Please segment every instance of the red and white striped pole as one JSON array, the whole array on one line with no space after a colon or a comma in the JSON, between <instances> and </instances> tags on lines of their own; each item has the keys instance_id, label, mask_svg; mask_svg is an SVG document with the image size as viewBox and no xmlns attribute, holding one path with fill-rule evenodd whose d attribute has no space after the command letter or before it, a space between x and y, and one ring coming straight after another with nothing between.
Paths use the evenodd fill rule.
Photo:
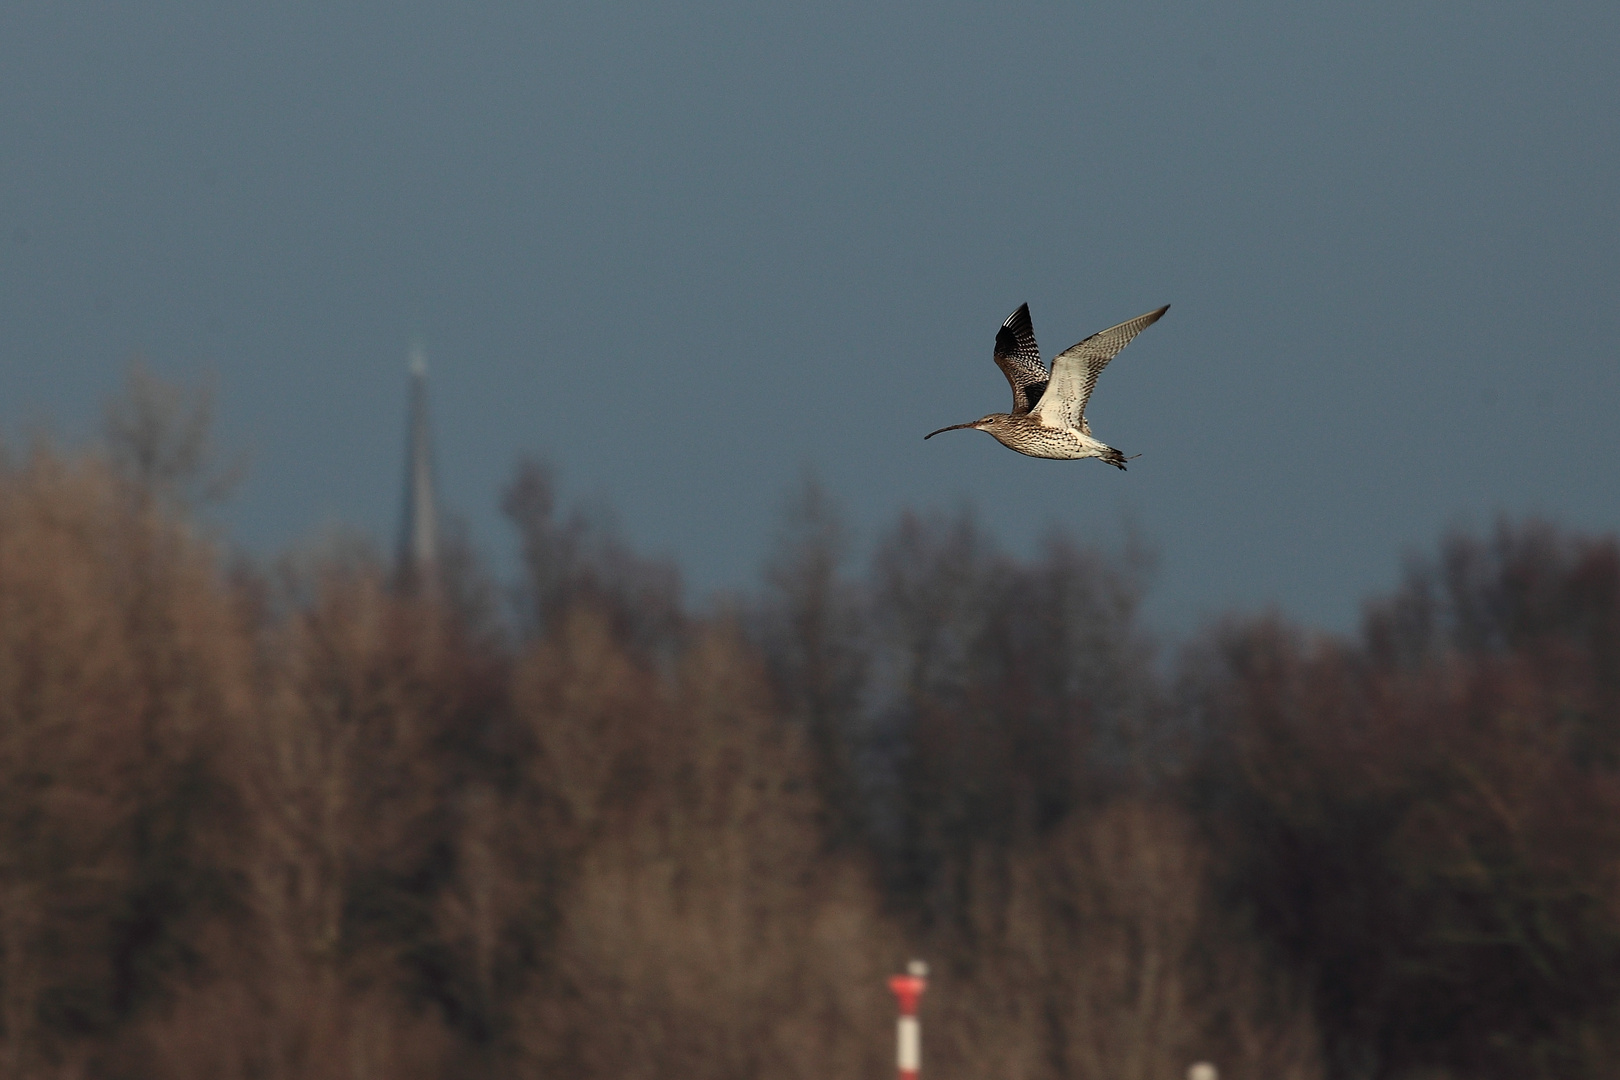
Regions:
<instances>
[{"instance_id":1,"label":"red and white striped pole","mask_svg":"<svg viewBox=\"0 0 1620 1080\"><path fill-rule=\"evenodd\" d=\"M920 997L926 988L927 965L918 959L908 963L908 974L892 976L888 984L898 1000L899 1012L897 1031L899 1080L917 1080L920 1064L920 1030L916 1014Z\"/></svg>"}]
</instances>

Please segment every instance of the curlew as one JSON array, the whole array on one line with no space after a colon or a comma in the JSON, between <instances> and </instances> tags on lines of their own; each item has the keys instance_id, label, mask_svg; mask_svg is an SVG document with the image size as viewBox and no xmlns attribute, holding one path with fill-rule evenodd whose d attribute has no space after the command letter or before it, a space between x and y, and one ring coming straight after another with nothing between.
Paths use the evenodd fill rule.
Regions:
<instances>
[{"instance_id":1,"label":"curlew","mask_svg":"<svg viewBox=\"0 0 1620 1080\"><path fill-rule=\"evenodd\" d=\"M945 427L930 433L924 440L944 431L969 428L987 431L1008 448L1030 456L1058 459L1098 458L1124 471L1128 459L1119 451L1092 437L1084 409L1102 369L1140 332L1167 312L1168 305L1092 335L1054 357L1050 373L1042 362L1026 303L1007 318L997 333L993 358L1013 388L1013 412L990 414L977 421Z\"/></svg>"}]
</instances>

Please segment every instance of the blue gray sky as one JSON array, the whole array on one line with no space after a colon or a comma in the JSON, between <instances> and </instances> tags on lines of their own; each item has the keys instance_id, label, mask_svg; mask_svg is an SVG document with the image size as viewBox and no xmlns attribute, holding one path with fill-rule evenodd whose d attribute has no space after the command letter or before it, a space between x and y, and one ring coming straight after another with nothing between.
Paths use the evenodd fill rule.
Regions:
<instances>
[{"instance_id":1,"label":"blue gray sky","mask_svg":"<svg viewBox=\"0 0 1620 1080\"><path fill-rule=\"evenodd\" d=\"M251 473L223 523L247 547L267 553L346 524L389 539L399 511L407 352L415 339L429 352L441 485L497 567L511 564L497 493L520 452L548 456L570 494L612 504L637 547L679 559L694 595L755 581L787 487L813 469L870 541L903 508L975 506L1013 550L1028 550L1053 523L1110 544L1132 520L1162 553L1150 614L1169 631L1224 611L1274 605L1309 623L1348 629L1365 594L1392 584L1402 555L1454 523L1535 512L1590 531L1620 528L1620 10L1617 4L820 3L812 4L11 3L0 6L0 426L13 441L35 426L82 438L135 355L173 377L217 376L222 439L251 453ZM1008 389L989 359L995 328L1023 300L1047 356L1096 330L1169 302L1174 306L1108 368L1088 410L1096 434L1139 458L1129 469L1022 458L971 430L922 442L924 432L1006 408Z\"/></svg>"}]
</instances>

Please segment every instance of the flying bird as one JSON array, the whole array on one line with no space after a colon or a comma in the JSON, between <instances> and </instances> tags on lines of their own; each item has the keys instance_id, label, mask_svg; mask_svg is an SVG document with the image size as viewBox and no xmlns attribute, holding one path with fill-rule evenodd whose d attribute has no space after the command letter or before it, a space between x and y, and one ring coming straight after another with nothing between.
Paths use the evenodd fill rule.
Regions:
<instances>
[{"instance_id":1,"label":"flying bird","mask_svg":"<svg viewBox=\"0 0 1620 1080\"><path fill-rule=\"evenodd\" d=\"M1140 332L1167 312L1169 305L1096 333L1054 357L1050 372L1042 362L1026 302L1009 316L997 333L993 357L1012 387L1013 412L990 414L977 421L945 427L930 433L924 440L944 431L969 428L987 431L1008 448L1030 456L1059 459L1096 457L1124 471L1128 459L1119 451L1092 437L1084 410L1102 369Z\"/></svg>"}]
</instances>

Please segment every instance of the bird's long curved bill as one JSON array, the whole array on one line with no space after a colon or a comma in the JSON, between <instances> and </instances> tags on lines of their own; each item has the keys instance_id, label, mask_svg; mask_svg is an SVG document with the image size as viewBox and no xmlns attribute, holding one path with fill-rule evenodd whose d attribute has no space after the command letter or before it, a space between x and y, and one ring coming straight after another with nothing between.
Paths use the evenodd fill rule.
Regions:
<instances>
[{"instance_id":1,"label":"bird's long curved bill","mask_svg":"<svg viewBox=\"0 0 1620 1080\"><path fill-rule=\"evenodd\" d=\"M939 429L924 436L925 440L945 431L967 428L972 428L976 426L976 422L970 422L946 427Z\"/></svg>"}]
</instances>

